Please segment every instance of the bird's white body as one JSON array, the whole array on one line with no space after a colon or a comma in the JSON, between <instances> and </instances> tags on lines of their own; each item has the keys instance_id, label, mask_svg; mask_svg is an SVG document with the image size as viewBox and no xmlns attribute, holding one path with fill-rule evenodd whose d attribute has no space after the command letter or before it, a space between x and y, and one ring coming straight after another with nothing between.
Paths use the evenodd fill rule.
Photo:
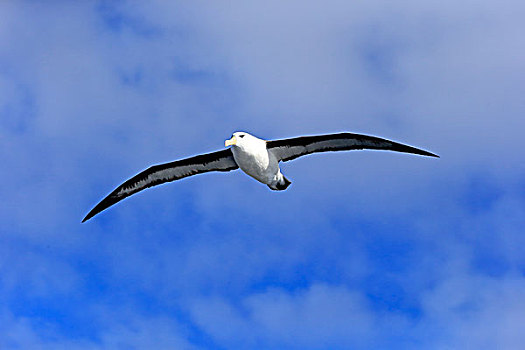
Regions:
<instances>
[{"instance_id":1,"label":"bird's white body","mask_svg":"<svg viewBox=\"0 0 525 350\"><path fill-rule=\"evenodd\" d=\"M248 175L260 182L265 184L274 190L280 190L287 187L282 188L286 182L280 171L278 160L272 152L268 151L266 141L244 132L238 132L233 135L231 143L233 156L240 169Z\"/></svg>"}]
</instances>

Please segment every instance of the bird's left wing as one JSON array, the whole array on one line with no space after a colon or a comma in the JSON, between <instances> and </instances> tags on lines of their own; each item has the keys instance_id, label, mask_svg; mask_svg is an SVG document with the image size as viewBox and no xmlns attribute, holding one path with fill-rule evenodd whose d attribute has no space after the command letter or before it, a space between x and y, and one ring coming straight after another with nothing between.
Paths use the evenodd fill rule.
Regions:
<instances>
[{"instance_id":1,"label":"bird's left wing","mask_svg":"<svg viewBox=\"0 0 525 350\"><path fill-rule=\"evenodd\" d=\"M238 168L230 149L226 149L219 151L200 155L168 163L155 165L143 171L120 185L91 210L81 222L84 222L100 212L125 198L145 189L156 185L181 179L189 176L212 171L230 171Z\"/></svg>"},{"instance_id":2,"label":"bird's left wing","mask_svg":"<svg viewBox=\"0 0 525 350\"><path fill-rule=\"evenodd\" d=\"M336 134L332 134L312 136L308 136L270 141L267 141L267 149L274 154L279 161L289 161L301 156L318 152L357 150L370 149L395 151L435 157L440 157L432 153L413 147L377 137L365 135L349 133L340 133Z\"/></svg>"}]
</instances>

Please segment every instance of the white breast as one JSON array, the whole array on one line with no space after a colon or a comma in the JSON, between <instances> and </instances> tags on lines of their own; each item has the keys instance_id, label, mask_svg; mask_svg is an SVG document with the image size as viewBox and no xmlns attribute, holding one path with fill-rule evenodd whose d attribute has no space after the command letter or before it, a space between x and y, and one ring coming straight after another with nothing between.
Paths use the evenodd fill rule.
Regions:
<instances>
[{"instance_id":1,"label":"white breast","mask_svg":"<svg viewBox=\"0 0 525 350\"><path fill-rule=\"evenodd\" d=\"M242 147L238 146L231 147L234 158L240 169L250 176L263 183L268 184L273 182L278 172L279 172L278 163L276 159L273 155L269 154L266 148L266 142L263 140L250 140L251 142L242 144Z\"/></svg>"}]
</instances>

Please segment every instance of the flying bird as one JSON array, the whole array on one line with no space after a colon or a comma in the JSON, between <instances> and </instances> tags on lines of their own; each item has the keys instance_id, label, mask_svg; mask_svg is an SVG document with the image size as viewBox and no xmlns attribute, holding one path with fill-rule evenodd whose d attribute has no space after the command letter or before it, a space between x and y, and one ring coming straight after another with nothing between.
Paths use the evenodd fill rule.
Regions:
<instances>
[{"instance_id":1,"label":"flying bird","mask_svg":"<svg viewBox=\"0 0 525 350\"><path fill-rule=\"evenodd\" d=\"M269 141L258 138L246 132L235 132L230 139L225 141L225 147L232 146L226 149L171 162L152 166L136 175L119 186L107 196L90 211L82 221L86 221L107 208L128 197L147 188L181 179L193 175L214 171L228 172L240 168L243 172L272 189L278 191L285 190L291 183L280 171L279 162L285 162L305 155L321 152L371 149L395 151L433 157L440 157L435 154L413 147L378 137L349 133L342 133L312 136L305 136L293 138Z\"/></svg>"}]
</instances>

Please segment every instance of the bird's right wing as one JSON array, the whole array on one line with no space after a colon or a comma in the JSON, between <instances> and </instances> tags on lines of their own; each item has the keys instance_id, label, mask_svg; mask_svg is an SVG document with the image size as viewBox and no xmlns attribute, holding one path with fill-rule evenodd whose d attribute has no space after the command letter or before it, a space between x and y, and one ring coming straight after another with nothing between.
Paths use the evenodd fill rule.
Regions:
<instances>
[{"instance_id":1,"label":"bird's right wing","mask_svg":"<svg viewBox=\"0 0 525 350\"><path fill-rule=\"evenodd\" d=\"M125 182L119 186L107 196L90 211L82 221L84 222L100 212L125 198L145 189L156 185L181 179L189 176L212 171L230 171L239 168L230 149L225 149L220 151L200 155L185 159L163 164L155 165L143 171Z\"/></svg>"},{"instance_id":2,"label":"bird's right wing","mask_svg":"<svg viewBox=\"0 0 525 350\"><path fill-rule=\"evenodd\" d=\"M368 149L385 150L417 154L426 156L439 157L432 153L413 147L392 141L377 137L365 135L349 133L340 133L338 134L332 134L300 137L270 141L267 141L267 149L274 154L279 161L289 161L301 156L319 152L358 150Z\"/></svg>"}]
</instances>

